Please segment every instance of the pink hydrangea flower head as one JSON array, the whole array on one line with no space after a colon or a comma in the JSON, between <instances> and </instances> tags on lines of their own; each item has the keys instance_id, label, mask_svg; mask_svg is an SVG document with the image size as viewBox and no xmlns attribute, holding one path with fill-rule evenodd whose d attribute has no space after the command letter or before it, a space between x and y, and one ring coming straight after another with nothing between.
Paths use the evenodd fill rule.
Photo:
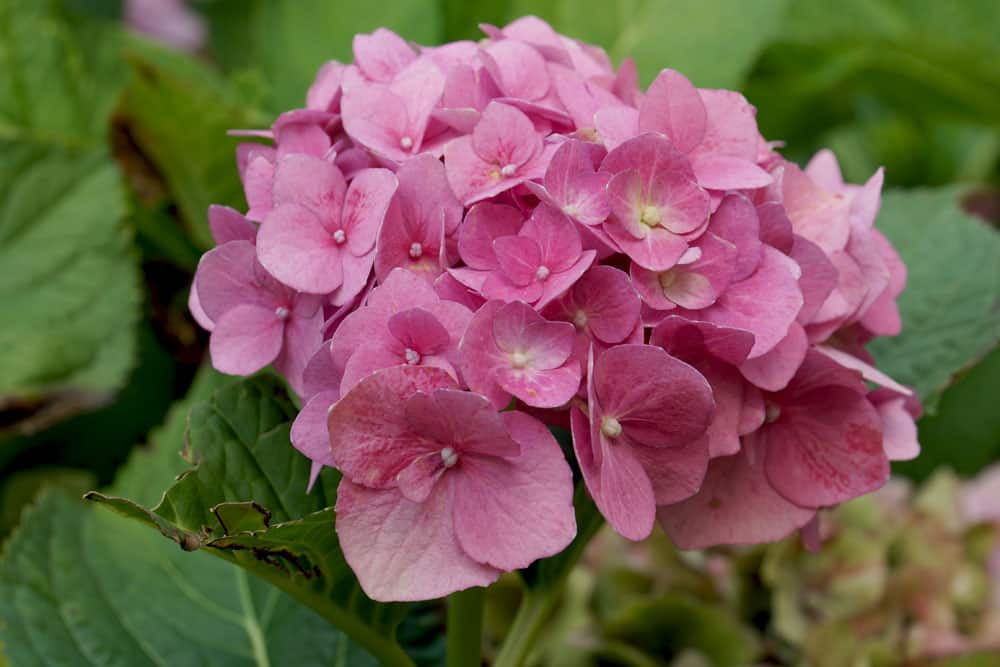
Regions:
<instances>
[{"instance_id":1,"label":"pink hydrangea flower head","mask_svg":"<svg viewBox=\"0 0 1000 667\"><path fill-rule=\"evenodd\" d=\"M601 165L601 170L613 174L607 188L611 198L612 215L604 225L604 230L634 262L651 271L667 270L677 263L689 246L684 235L699 229L708 221L709 196L697 183L686 158L664 136L645 134L625 142L610 152Z\"/></svg>"},{"instance_id":2,"label":"pink hydrangea flower head","mask_svg":"<svg viewBox=\"0 0 1000 667\"><path fill-rule=\"evenodd\" d=\"M430 599L472 586L487 586L504 571L523 568L536 559L556 554L568 545L575 533L571 473L554 438L540 422L520 412L497 413L485 397L459 390L451 378L438 368L396 367L368 376L334 406L329 415L330 448L344 477L338 490L336 527L344 554L368 596L381 601Z\"/></svg>"},{"instance_id":3,"label":"pink hydrangea flower head","mask_svg":"<svg viewBox=\"0 0 1000 667\"><path fill-rule=\"evenodd\" d=\"M627 344L611 348L594 361L592 354L588 376L587 414L575 407L572 414L574 448L589 491L602 513L616 531L629 539L642 540L652 531L656 505L677 501L697 491L708 460L708 448L704 434L711 420L714 404L709 384L696 370L654 346Z\"/></svg>"},{"instance_id":4,"label":"pink hydrangea flower head","mask_svg":"<svg viewBox=\"0 0 1000 667\"><path fill-rule=\"evenodd\" d=\"M569 323L547 321L532 308L523 302L490 301L477 311L463 337L460 348L463 376L471 389L489 397L498 410L509 404L512 395L532 407L553 408L565 405L578 391L581 378L581 366L573 356L575 330Z\"/></svg>"}]
</instances>

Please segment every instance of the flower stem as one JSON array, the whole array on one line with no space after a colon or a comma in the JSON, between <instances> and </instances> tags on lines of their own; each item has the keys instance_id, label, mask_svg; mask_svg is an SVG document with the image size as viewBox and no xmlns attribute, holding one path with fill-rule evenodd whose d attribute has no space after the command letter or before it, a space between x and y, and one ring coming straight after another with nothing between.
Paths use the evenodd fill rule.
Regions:
<instances>
[{"instance_id":1,"label":"flower stem","mask_svg":"<svg viewBox=\"0 0 1000 667\"><path fill-rule=\"evenodd\" d=\"M494 662L492 667L520 667L524 665L540 631L558 601L559 597L546 590L535 591L527 590L511 627Z\"/></svg>"},{"instance_id":2,"label":"flower stem","mask_svg":"<svg viewBox=\"0 0 1000 667\"><path fill-rule=\"evenodd\" d=\"M473 667L481 664L482 635L485 589L480 587L474 587L450 595L447 600L447 667Z\"/></svg>"}]
</instances>

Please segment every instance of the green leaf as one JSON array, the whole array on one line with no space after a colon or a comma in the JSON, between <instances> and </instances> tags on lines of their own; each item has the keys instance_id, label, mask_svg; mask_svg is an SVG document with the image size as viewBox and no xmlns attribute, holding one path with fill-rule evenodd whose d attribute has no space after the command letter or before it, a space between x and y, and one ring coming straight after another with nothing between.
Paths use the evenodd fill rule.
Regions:
<instances>
[{"instance_id":1,"label":"green leaf","mask_svg":"<svg viewBox=\"0 0 1000 667\"><path fill-rule=\"evenodd\" d=\"M211 247L213 243L207 224L207 209L210 204L222 204L245 209L241 181L236 167L235 150L241 139L227 136L227 130L251 127L267 127L270 123L270 118L253 110L253 102L243 93L215 72L190 57L136 39L131 41L127 53L132 75L122 100L120 114L134 140L148 159L152 161L162 175L177 205L189 235L196 244L203 248Z\"/></svg>"},{"instance_id":2,"label":"green leaf","mask_svg":"<svg viewBox=\"0 0 1000 667\"><path fill-rule=\"evenodd\" d=\"M682 595L669 594L659 598L640 598L609 621L604 628L606 639L622 642L640 649L650 656L665 657L678 654L687 649L697 652L706 658L713 667L739 667L753 663L758 653L757 643L753 635L725 610ZM660 664L652 661L648 664Z\"/></svg>"},{"instance_id":3,"label":"green leaf","mask_svg":"<svg viewBox=\"0 0 1000 667\"><path fill-rule=\"evenodd\" d=\"M951 383L955 374L972 365L992 349L1000 337L1000 236L978 219L963 213L959 206L960 190L954 187L934 190L890 191L884 196L877 226L896 247L908 269L907 286L899 301L903 324L901 336L874 340L871 346L880 368L899 381L915 387L929 412L934 413L940 395Z\"/></svg>"},{"instance_id":4,"label":"green leaf","mask_svg":"<svg viewBox=\"0 0 1000 667\"><path fill-rule=\"evenodd\" d=\"M64 416L104 403L121 386L134 363L136 343L135 324L139 314L139 276L131 250L131 238L124 226L125 198L118 173L107 151L108 120L124 77L118 60L119 43L112 32L84 21L69 26L50 2L19 0L0 3L0 310L6 314L0 340L0 409L15 406L27 416L46 411Z\"/></svg>"},{"instance_id":5,"label":"green leaf","mask_svg":"<svg viewBox=\"0 0 1000 667\"><path fill-rule=\"evenodd\" d=\"M442 19L439 3L420 0L400 0L362 4L351 0L219 0L204 6L211 20L212 38L216 53L229 69L257 68L263 73L269 88L267 108L276 113L303 106L308 88L320 67L329 60L351 61L351 41L356 33L368 33L379 27L387 27L400 33L405 39L424 44L436 44L442 41Z\"/></svg>"},{"instance_id":6,"label":"green leaf","mask_svg":"<svg viewBox=\"0 0 1000 667\"><path fill-rule=\"evenodd\" d=\"M47 492L28 512L6 545L0 564L0 641L11 664L26 667L57 665L210 665L226 666L309 665L368 666L377 664L320 617L275 588L248 576L243 570L203 553L186 554L138 524L123 522L108 513L98 511L61 492ZM116 484L116 491L134 493L146 500L186 465L177 455L189 406L220 384L217 373L202 374L185 402L175 407L149 449L137 451Z\"/></svg>"},{"instance_id":7,"label":"green leaf","mask_svg":"<svg viewBox=\"0 0 1000 667\"><path fill-rule=\"evenodd\" d=\"M309 495L306 491L310 463L290 446L289 425L296 411L278 381L267 376L243 381L217 391L209 401L195 406L191 413L184 456L192 465L166 492L160 502L151 510L125 498L92 493L87 497L154 528L188 551L200 550L228 560L274 584L313 609L387 664L411 664L392 636L407 610L406 605L374 603L364 595L341 553L336 536L333 510L338 477L332 470L322 474Z\"/></svg>"}]
</instances>

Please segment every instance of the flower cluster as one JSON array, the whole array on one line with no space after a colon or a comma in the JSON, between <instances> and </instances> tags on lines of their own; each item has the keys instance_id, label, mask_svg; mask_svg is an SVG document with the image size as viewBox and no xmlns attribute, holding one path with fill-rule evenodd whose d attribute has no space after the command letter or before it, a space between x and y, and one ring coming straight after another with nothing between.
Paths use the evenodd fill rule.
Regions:
<instances>
[{"instance_id":1,"label":"flower cluster","mask_svg":"<svg viewBox=\"0 0 1000 667\"><path fill-rule=\"evenodd\" d=\"M873 226L879 205L882 172L860 186L844 183L833 155L822 151L804 170L787 161L758 132L754 108L736 91L699 89L678 72L664 69L644 93L630 60L615 71L604 52L556 33L542 20L529 16L500 29L485 25L486 40L417 47L384 29L354 38L354 64L326 63L308 93L306 108L283 113L269 130L242 132L269 142L240 144L237 157L249 211L212 207L208 217L218 246L202 258L191 295L191 310L208 331L213 365L225 373L248 374L273 364L304 402L292 431L293 444L315 464L340 470L336 528L346 557L368 595L383 601L432 598L493 579L565 548L575 535L572 471L547 425L572 430L574 457L590 495L613 528L629 539L645 539L658 521L681 548L775 540L801 528L810 536L817 511L881 487L891 460L917 454L914 419L920 407L911 392L875 369L863 345L873 337L899 333L898 297L906 272L893 248Z\"/></svg>"}]
</instances>

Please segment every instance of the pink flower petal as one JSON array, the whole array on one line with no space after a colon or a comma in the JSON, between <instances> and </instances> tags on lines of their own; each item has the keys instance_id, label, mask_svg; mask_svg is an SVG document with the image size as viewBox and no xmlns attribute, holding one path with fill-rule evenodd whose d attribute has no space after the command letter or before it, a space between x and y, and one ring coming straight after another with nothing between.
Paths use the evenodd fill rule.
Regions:
<instances>
[{"instance_id":1,"label":"pink flower petal","mask_svg":"<svg viewBox=\"0 0 1000 667\"><path fill-rule=\"evenodd\" d=\"M397 184L396 178L388 169L364 169L355 175L345 194L341 224L346 233L348 247L355 256L365 255L374 248L376 237Z\"/></svg>"},{"instance_id":2,"label":"pink flower petal","mask_svg":"<svg viewBox=\"0 0 1000 667\"><path fill-rule=\"evenodd\" d=\"M335 465L330 446L330 441L327 429L327 415L330 408L339 398L339 392L335 390L328 390L317 393L308 400L295 418L291 428L291 442L296 449L312 461L331 467Z\"/></svg>"},{"instance_id":3,"label":"pink flower petal","mask_svg":"<svg viewBox=\"0 0 1000 667\"><path fill-rule=\"evenodd\" d=\"M778 391L786 387L804 360L810 345L804 330L799 324L793 323L783 339L767 353L746 361L738 367L745 378L756 386L767 391Z\"/></svg>"},{"instance_id":4,"label":"pink flower petal","mask_svg":"<svg viewBox=\"0 0 1000 667\"><path fill-rule=\"evenodd\" d=\"M353 484L345 477L338 486L336 531L345 558L368 596L379 601L409 601L439 598L469 587L489 585L499 577L501 571L472 560L460 547L455 532L450 499L454 493L449 483L438 484L424 503L415 503L405 499L397 489L375 490Z\"/></svg>"},{"instance_id":5,"label":"pink flower petal","mask_svg":"<svg viewBox=\"0 0 1000 667\"><path fill-rule=\"evenodd\" d=\"M454 509L455 531L463 551L477 561L505 570L515 570L525 567L535 560L557 554L566 547L577 532L572 502L573 490L571 472L556 441L541 422L521 412L503 413L503 420L512 438L521 445L519 457L506 459L471 456L461 461L462 471L455 483Z\"/></svg>"},{"instance_id":6,"label":"pink flower petal","mask_svg":"<svg viewBox=\"0 0 1000 667\"><path fill-rule=\"evenodd\" d=\"M466 215L459 232L458 248L463 262L470 267L481 270L490 270L498 268L496 257L492 247L495 239L505 236L516 236L523 223L523 217L517 209L511 206L489 203L481 203L472 207Z\"/></svg>"},{"instance_id":7,"label":"pink flower petal","mask_svg":"<svg viewBox=\"0 0 1000 667\"><path fill-rule=\"evenodd\" d=\"M705 136L707 121L707 112L698 91L687 78L675 70L667 69L661 71L648 89L639 109L639 132L658 132L667 136L679 151L686 153L691 151L700 144Z\"/></svg>"},{"instance_id":8,"label":"pink flower petal","mask_svg":"<svg viewBox=\"0 0 1000 667\"><path fill-rule=\"evenodd\" d=\"M230 241L238 240L254 242L257 232L257 226L229 206L211 205L208 211L208 221L211 232L216 245L222 245Z\"/></svg>"},{"instance_id":9,"label":"pink flower petal","mask_svg":"<svg viewBox=\"0 0 1000 667\"><path fill-rule=\"evenodd\" d=\"M372 33L355 35L352 45L356 65L366 77L374 81L388 83L405 67L417 57L412 48L399 35L385 28L379 28Z\"/></svg>"},{"instance_id":10,"label":"pink flower petal","mask_svg":"<svg viewBox=\"0 0 1000 667\"><path fill-rule=\"evenodd\" d=\"M236 375L249 375L258 371L274 361L281 349L283 340L284 323L276 314L274 310L254 305L247 304L237 306L227 311L216 321L210 339L210 350L213 366L221 372Z\"/></svg>"},{"instance_id":11,"label":"pink flower petal","mask_svg":"<svg viewBox=\"0 0 1000 667\"><path fill-rule=\"evenodd\" d=\"M318 294L327 293L339 287L343 280L341 257L343 251L331 232L326 229L316 214L304 206L289 203L278 206L268 216L258 235L257 252L259 260L269 272L284 283L298 290Z\"/></svg>"}]
</instances>

